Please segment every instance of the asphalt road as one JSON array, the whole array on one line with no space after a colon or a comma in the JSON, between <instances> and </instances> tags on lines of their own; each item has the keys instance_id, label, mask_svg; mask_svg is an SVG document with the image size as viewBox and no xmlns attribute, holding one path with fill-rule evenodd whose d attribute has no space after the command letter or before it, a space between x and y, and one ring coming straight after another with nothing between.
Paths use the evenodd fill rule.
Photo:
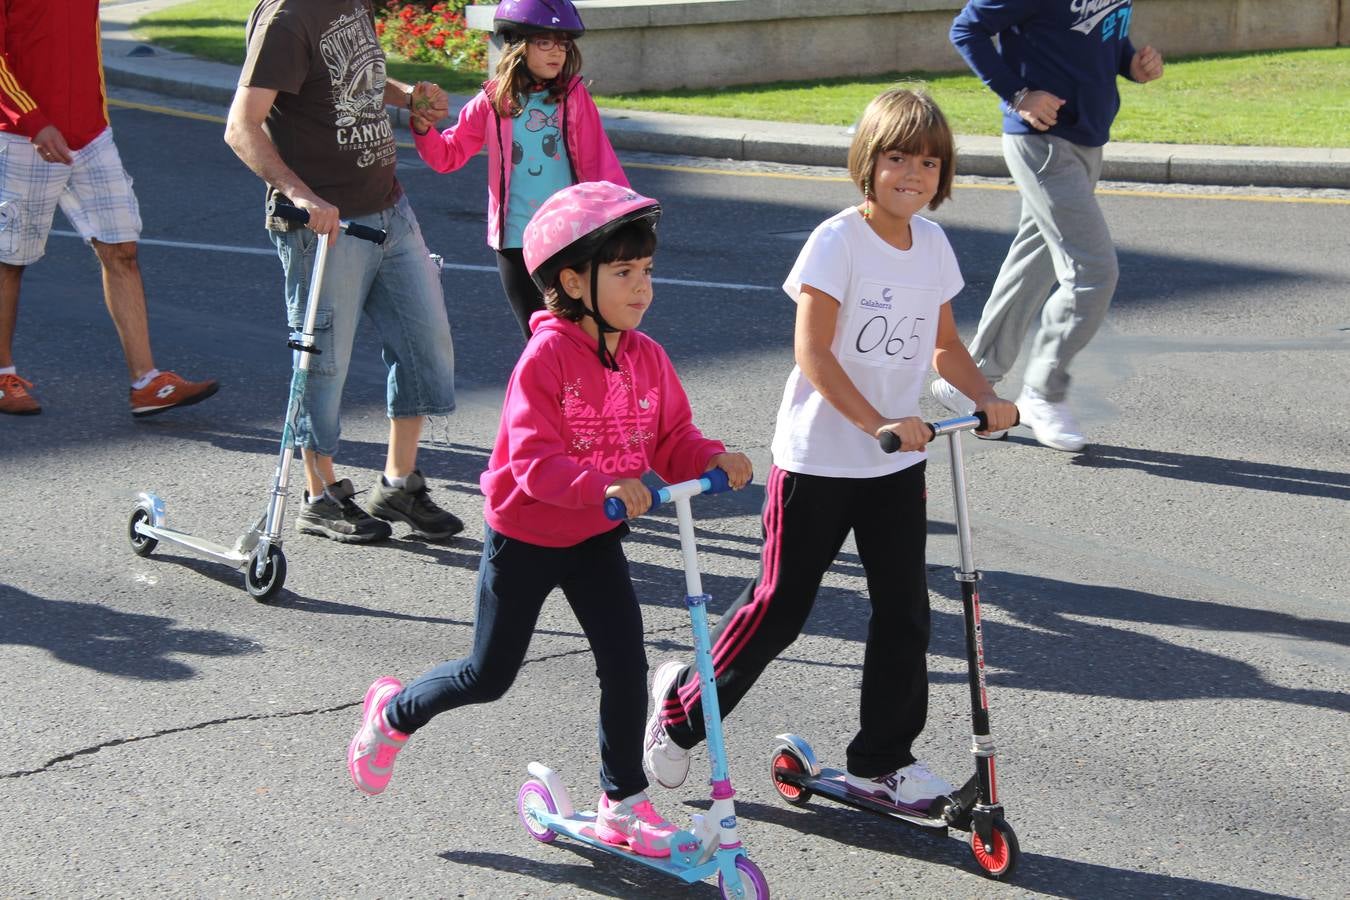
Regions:
<instances>
[{"instance_id":1,"label":"asphalt road","mask_svg":"<svg viewBox=\"0 0 1350 900\"><path fill-rule=\"evenodd\" d=\"M407 678L468 649L481 525L477 477L492 439L501 392L520 343L484 242L484 160L439 177L404 150L401 172L431 247L450 262L443 279L456 342L460 411L434 426L420 458L437 498L470 521L465 535L442 546L403 539L359 549L286 533L291 577L275 605L252 602L236 572L163 545L147 560L131 555L124 537L133 492L151 488L166 500L170 525L227 543L263 510L289 378L279 266L261 231L262 188L221 142L219 123L117 106L113 125L144 207L143 251L158 364L225 383L210 403L139 422L128 416L122 356L101 302L95 259L75 238L57 235L25 279L17 358L46 405L43 416L0 421L0 710L0 896L714 897L716 886L680 883L568 841L542 846L523 834L512 804L530 759L560 769L580 804L594 802L596 761L594 668L576 622L561 599L547 607L520 679L504 702L445 714L413 739L385 796L364 799L348 783L343 758L366 684L385 672ZM773 735L795 730L835 765L853 731L866 608L860 565L848 546L803 634L727 722L742 838L778 897L1343 897L1350 882L1349 617L1343 594L1349 574L1350 203L1343 194L1123 190L1102 196L1122 256L1122 284L1109 323L1077 364L1074 399L1094 444L1081 456L1040 448L1023 429L1003 443L966 446L1002 791L1024 855L1010 885L980 878L960 832L937 838L820 800L801 810L779 802L766 775ZM627 157L635 187L664 201L657 301L645 324L680 367L701 426L767 468L773 418L791 358L792 305L777 287L809 229L854 198L841 172ZM931 461L932 713L918 752L955 781L971 769L948 468L942 449ZM1012 233L1017 195L1000 183L966 184L934 217L948 230L969 285L955 302L963 332L972 328ZM673 517L661 513L636 524L628 546L645 613L651 664L690 646ZM696 504L704 583L719 612L756 568L760 488ZM361 340L348 388L341 470L367 488L384 456L382 368L375 343ZM699 754L687 789L653 794L672 819L700 809L706 757Z\"/></svg>"}]
</instances>

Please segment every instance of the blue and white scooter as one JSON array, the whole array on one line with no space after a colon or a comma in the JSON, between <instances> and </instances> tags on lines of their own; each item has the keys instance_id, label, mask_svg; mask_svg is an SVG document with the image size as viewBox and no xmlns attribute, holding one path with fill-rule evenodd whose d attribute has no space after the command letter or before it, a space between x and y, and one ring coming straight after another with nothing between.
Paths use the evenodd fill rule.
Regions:
<instances>
[{"instance_id":1,"label":"blue and white scooter","mask_svg":"<svg viewBox=\"0 0 1350 900\"><path fill-rule=\"evenodd\" d=\"M290 470L296 447L295 430L306 385L311 356L320 352L313 341L320 294L330 242L322 238L317 244L301 331L292 333L287 344L293 351L293 370L287 412L282 431L280 451L265 512L230 547L168 527L164 501L154 492L143 491L138 494L126 531L131 550L138 556L148 557L161 541L183 547L207 558L244 570L245 590L259 602L267 602L281 589L286 577L286 561L282 549L281 532L288 491ZM348 236L382 244L386 238L385 231L342 220L339 227ZM301 225L308 222L308 212L296 207L274 202L268 213Z\"/></svg>"},{"instance_id":2,"label":"blue and white scooter","mask_svg":"<svg viewBox=\"0 0 1350 900\"><path fill-rule=\"evenodd\" d=\"M768 884L759 868L748 858L737 834L737 825L717 697L706 608L709 597L702 592L689 499L698 494L728 491L727 475L720 469L713 469L701 478L652 490L653 505L673 501L676 507L687 589L686 603L692 620L697 668L701 684L708 751L711 767L711 808L707 814L693 814L691 830L680 830L672 838L669 858L646 857L601 840L595 833L596 812L576 810L558 773L536 761L527 766L531 778L524 782L517 797L517 811L526 830L534 839L548 843L563 835L658 870L692 884L717 873L722 898L769 898ZM626 508L618 498L606 500L606 516L615 521L625 518Z\"/></svg>"},{"instance_id":3,"label":"blue and white scooter","mask_svg":"<svg viewBox=\"0 0 1350 900\"><path fill-rule=\"evenodd\" d=\"M934 439L943 434L948 437L952 471L954 503L960 559L955 575L962 591L973 741L971 749L976 769L971 778L950 797L938 797L923 809L910 808L850 792L842 770L822 766L808 742L796 734L778 734L769 767L773 785L781 798L792 805L805 805L814 794L916 826L943 831L949 826L970 832L969 844L982 874L994 879L1008 879L1021 855L1017 837L1004 817L1004 809L999 797L995 769L995 748L990 727L979 594L976 585L981 576L974 564L960 432L988 428L983 410L972 415L927 423ZM887 430L878 437L882 449L889 454L900 448L898 437Z\"/></svg>"}]
</instances>

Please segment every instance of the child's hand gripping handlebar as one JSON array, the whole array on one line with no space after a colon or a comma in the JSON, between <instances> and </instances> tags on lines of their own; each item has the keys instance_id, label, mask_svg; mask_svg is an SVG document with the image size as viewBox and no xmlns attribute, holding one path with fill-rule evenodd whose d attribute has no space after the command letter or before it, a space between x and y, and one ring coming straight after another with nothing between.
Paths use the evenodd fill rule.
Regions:
<instances>
[{"instance_id":1,"label":"child's hand gripping handlebar","mask_svg":"<svg viewBox=\"0 0 1350 900\"><path fill-rule=\"evenodd\" d=\"M652 496L652 507L668 502L681 496L689 497L699 494L710 494L724 492L731 489L727 474L720 468L713 468L697 479L658 488L647 486ZM604 509L606 517L614 522L627 518L627 508L619 497L611 497L605 500Z\"/></svg>"},{"instance_id":2,"label":"child's hand gripping handlebar","mask_svg":"<svg viewBox=\"0 0 1350 900\"><path fill-rule=\"evenodd\" d=\"M382 245L385 241L387 236L385 231L340 219L339 227L348 235ZM307 211L298 207L288 204L279 202L274 199L269 206L268 215L303 225L308 223L309 215Z\"/></svg>"},{"instance_id":3,"label":"child's hand gripping handlebar","mask_svg":"<svg viewBox=\"0 0 1350 900\"><path fill-rule=\"evenodd\" d=\"M941 435L960 431L971 430L987 431L989 422L983 410L977 410L972 415L925 423L930 432L930 441ZM893 453L899 450L901 445L900 439L894 432L887 430L876 436L881 448L885 453Z\"/></svg>"}]
</instances>

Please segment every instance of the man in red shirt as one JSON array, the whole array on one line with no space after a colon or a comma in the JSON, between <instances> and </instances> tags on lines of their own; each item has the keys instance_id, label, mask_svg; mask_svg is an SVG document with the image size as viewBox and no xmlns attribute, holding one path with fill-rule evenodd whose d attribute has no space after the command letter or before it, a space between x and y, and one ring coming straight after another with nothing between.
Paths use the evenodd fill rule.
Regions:
<instances>
[{"instance_id":1,"label":"man in red shirt","mask_svg":"<svg viewBox=\"0 0 1350 900\"><path fill-rule=\"evenodd\" d=\"M172 372L156 370L150 346L143 283L136 256L142 221L130 178L123 168L108 121L102 68L98 0L0 0L0 414L38 414L42 408L30 391L32 384L18 375L11 352L23 269L42 257L58 204L82 237L93 247L102 267L106 305L118 331L132 382L130 397L133 416L145 416L204 400L218 390L216 381L188 382Z\"/></svg>"}]
</instances>

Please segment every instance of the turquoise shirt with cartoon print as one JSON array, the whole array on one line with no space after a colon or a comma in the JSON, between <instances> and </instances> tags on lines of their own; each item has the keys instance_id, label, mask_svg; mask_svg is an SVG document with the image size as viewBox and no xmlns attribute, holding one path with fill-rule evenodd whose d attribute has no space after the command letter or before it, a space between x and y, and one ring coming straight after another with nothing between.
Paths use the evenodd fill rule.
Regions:
<instances>
[{"instance_id":1,"label":"turquoise shirt with cartoon print","mask_svg":"<svg viewBox=\"0 0 1350 900\"><path fill-rule=\"evenodd\" d=\"M507 203L503 248L521 248L524 228L541 204L559 190L572 184L571 168L558 119L558 105L547 101L547 91L529 94L520 116L515 120L512 132L512 168Z\"/></svg>"}]
</instances>

